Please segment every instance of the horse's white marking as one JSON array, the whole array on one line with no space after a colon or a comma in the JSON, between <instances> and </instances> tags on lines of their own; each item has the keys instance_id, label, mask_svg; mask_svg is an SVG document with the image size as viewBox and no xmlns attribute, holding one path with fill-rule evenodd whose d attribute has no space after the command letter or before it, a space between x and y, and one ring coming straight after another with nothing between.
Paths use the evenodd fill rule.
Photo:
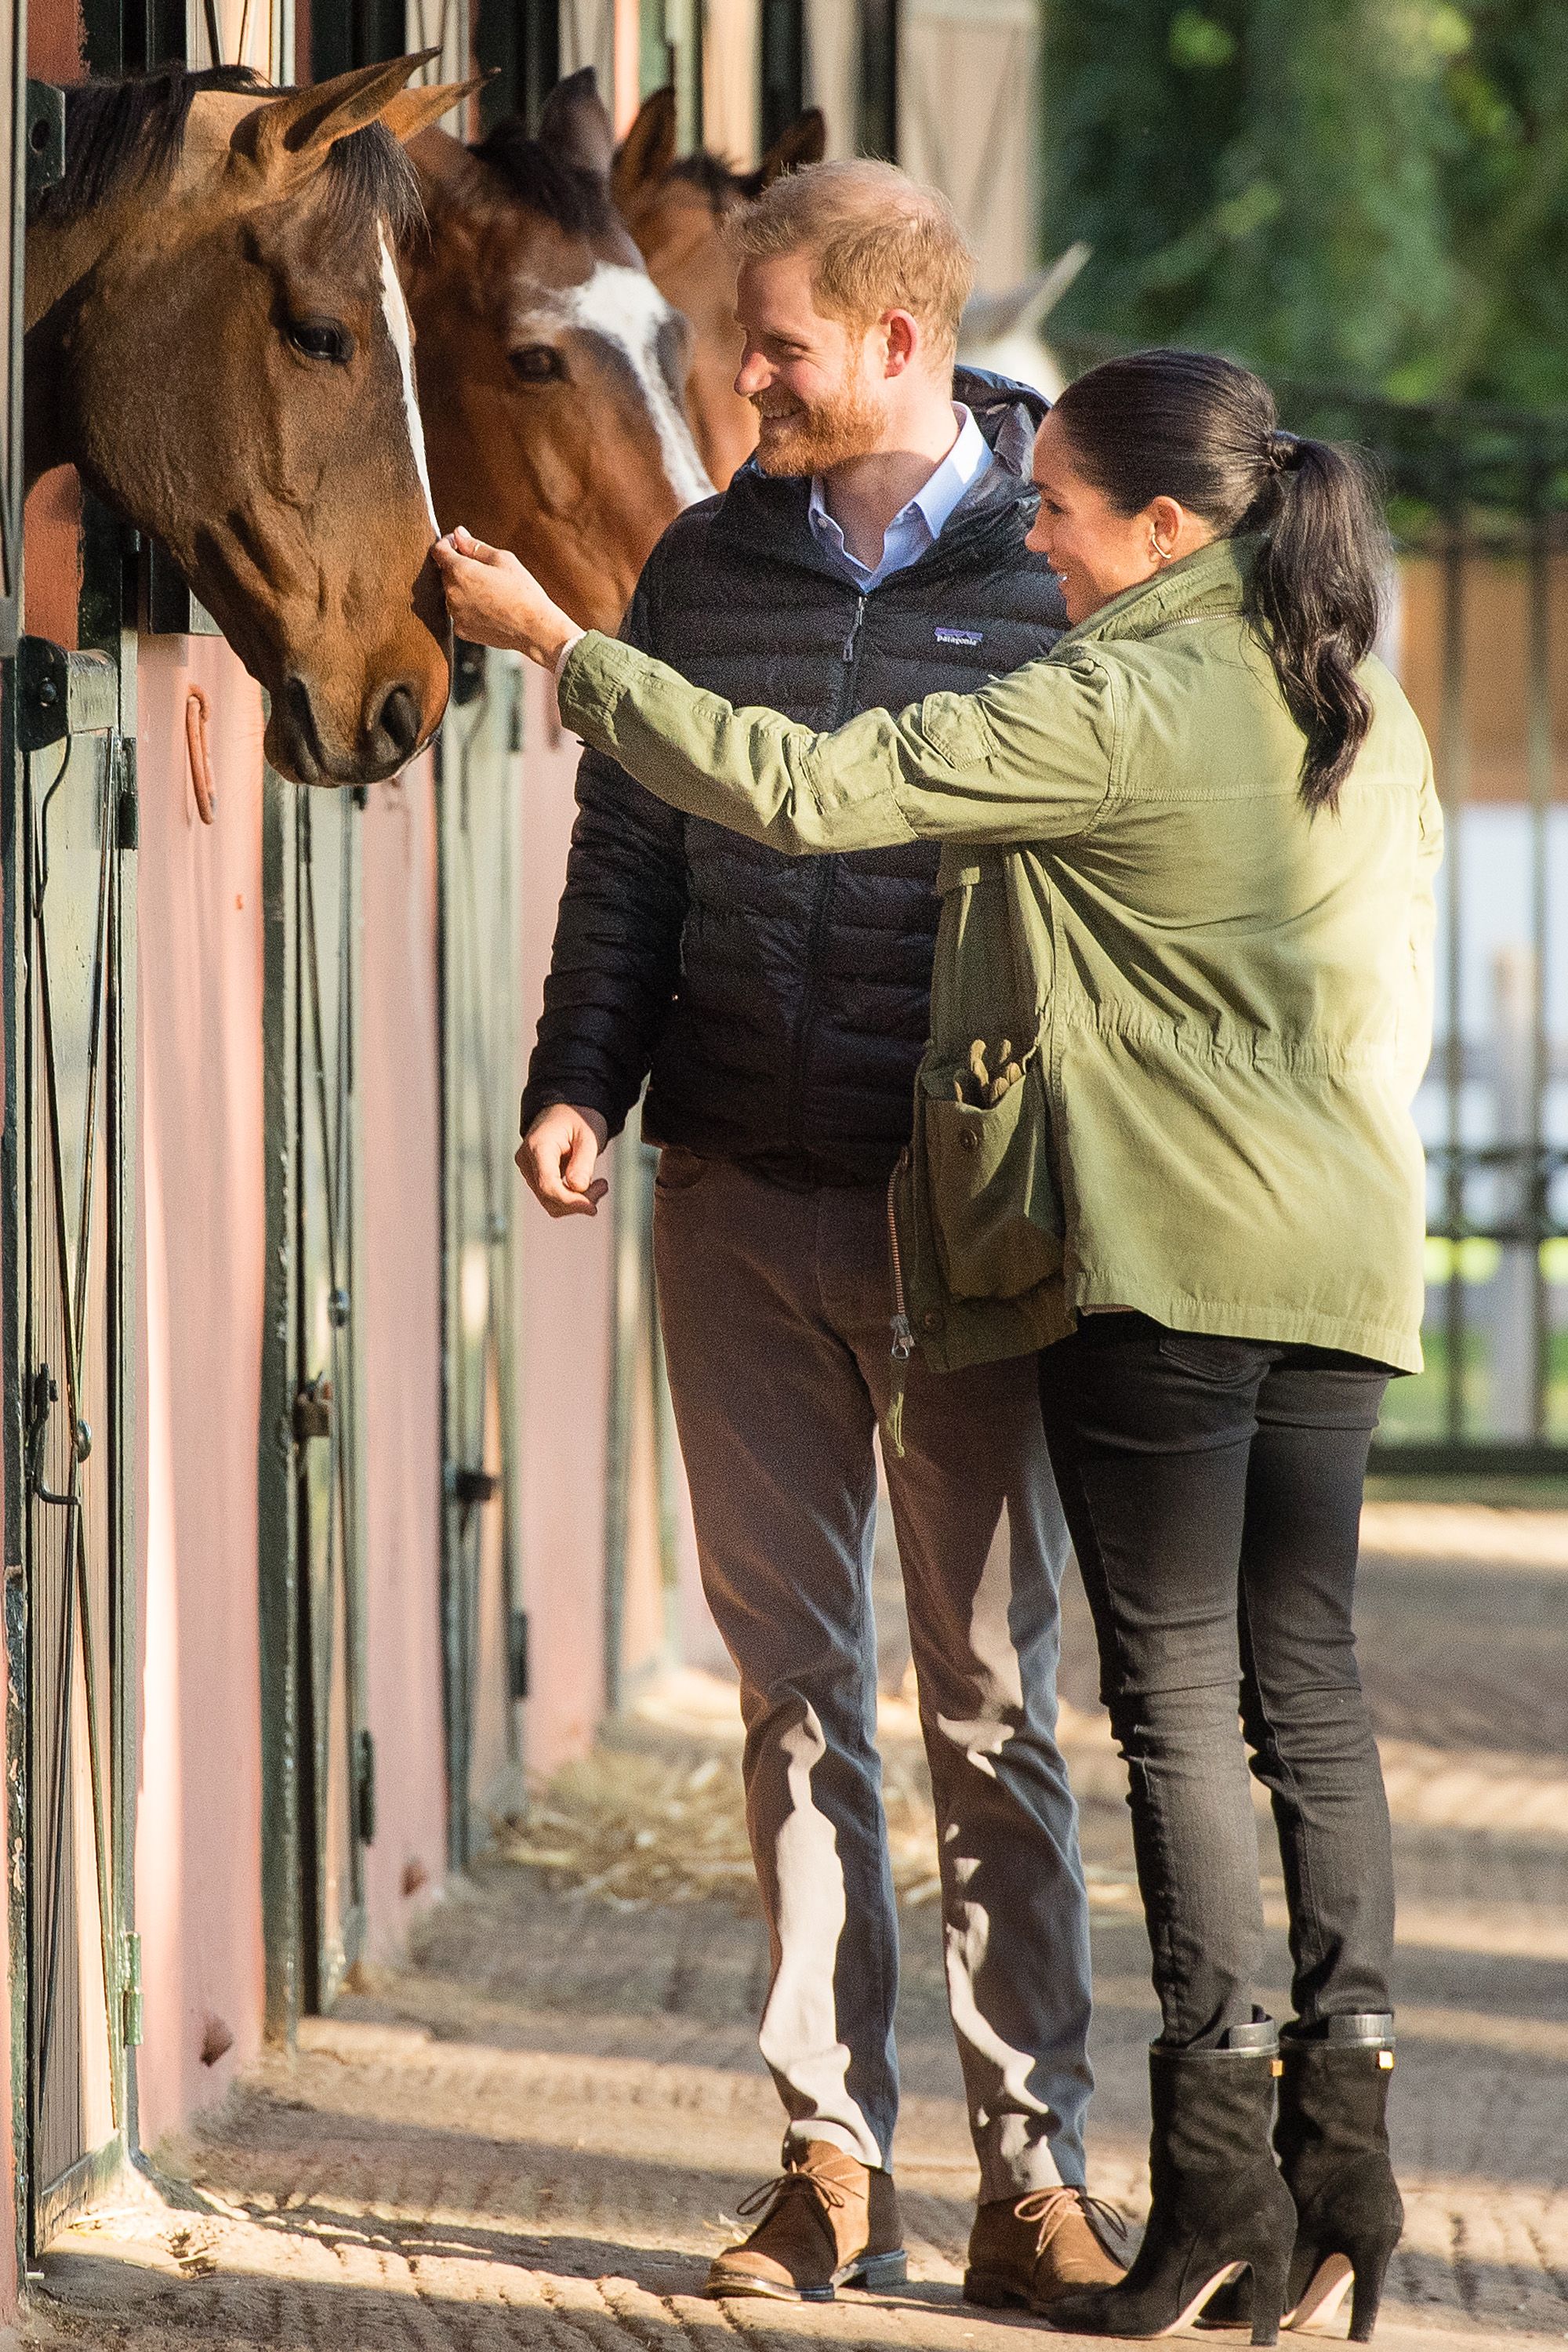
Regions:
<instances>
[{"instance_id":1,"label":"horse's white marking","mask_svg":"<svg viewBox=\"0 0 1568 2352\"><path fill-rule=\"evenodd\" d=\"M676 315L643 270L627 265L599 262L587 280L560 297L560 313L567 323L598 334L617 346L632 365L656 432L670 487L684 507L712 495L714 487L705 472L681 407L671 393L658 356L658 331Z\"/></svg>"},{"instance_id":2,"label":"horse's white marking","mask_svg":"<svg viewBox=\"0 0 1568 2352\"><path fill-rule=\"evenodd\" d=\"M430 486L422 424L416 394L413 363L413 340L409 316L392 248L384 225L380 231L384 314L400 365L405 414L412 452L433 528L437 526Z\"/></svg>"}]
</instances>

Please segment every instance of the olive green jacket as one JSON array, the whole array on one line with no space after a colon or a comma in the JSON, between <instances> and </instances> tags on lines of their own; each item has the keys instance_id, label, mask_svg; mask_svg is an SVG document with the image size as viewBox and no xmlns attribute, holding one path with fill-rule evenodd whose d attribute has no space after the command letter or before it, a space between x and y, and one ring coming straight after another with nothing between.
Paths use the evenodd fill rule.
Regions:
<instances>
[{"instance_id":1,"label":"olive green jacket","mask_svg":"<svg viewBox=\"0 0 1568 2352\"><path fill-rule=\"evenodd\" d=\"M849 851L927 836L942 842L931 1042L918 1078L912 1154L898 1184L899 1302L933 1364L948 1367L1035 1349L1066 1334L1082 1309L1132 1307L1173 1328L1325 1346L1419 1370L1425 1169L1409 1106L1430 1051L1433 875L1441 849L1441 819L1423 732L1396 683L1375 659L1363 674L1376 715L1335 813L1309 814L1299 794L1302 745L1261 640L1242 612L1251 543L1222 541L1112 601L1037 660L969 696L938 693L898 715L868 710L833 734L816 734L765 709L736 709L625 645L590 632L565 662L559 690L563 720L672 805L791 852Z\"/></svg>"}]
</instances>

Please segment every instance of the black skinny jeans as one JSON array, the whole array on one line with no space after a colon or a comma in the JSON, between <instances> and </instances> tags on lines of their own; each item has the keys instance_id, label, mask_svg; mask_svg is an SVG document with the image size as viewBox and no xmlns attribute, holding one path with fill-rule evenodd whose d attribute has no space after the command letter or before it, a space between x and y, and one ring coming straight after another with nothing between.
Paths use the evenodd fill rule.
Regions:
<instances>
[{"instance_id":1,"label":"black skinny jeans","mask_svg":"<svg viewBox=\"0 0 1568 2352\"><path fill-rule=\"evenodd\" d=\"M1248 2021L1264 1928L1247 1764L1270 1792L1289 1906L1296 2012L1303 2025L1334 2014L1387 2011L1394 1915L1391 1832L1381 1770L1356 1668L1352 1612L1364 1467L1388 1374L1363 1359L1323 1349L1175 1332L1131 1312L1091 1316L1038 1360L1046 1436L1097 1629L1103 1698L1128 1767L1136 1858L1168 2048L1215 2046L1232 2025Z\"/></svg>"}]
</instances>

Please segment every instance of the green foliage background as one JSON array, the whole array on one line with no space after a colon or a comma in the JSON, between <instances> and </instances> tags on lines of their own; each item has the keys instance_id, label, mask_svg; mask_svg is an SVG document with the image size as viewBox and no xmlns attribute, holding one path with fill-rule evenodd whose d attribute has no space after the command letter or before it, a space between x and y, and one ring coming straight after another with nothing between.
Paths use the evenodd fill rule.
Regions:
<instances>
[{"instance_id":1,"label":"green foliage background","mask_svg":"<svg viewBox=\"0 0 1568 2352\"><path fill-rule=\"evenodd\" d=\"M1415 399L1471 397L1539 408L1568 405L1568 0L1046 0L1045 233L1049 253L1081 236L1094 247L1091 261L1052 320L1052 335L1194 342L1230 350L1267 371Z\"/></svg>"}]
</instances>

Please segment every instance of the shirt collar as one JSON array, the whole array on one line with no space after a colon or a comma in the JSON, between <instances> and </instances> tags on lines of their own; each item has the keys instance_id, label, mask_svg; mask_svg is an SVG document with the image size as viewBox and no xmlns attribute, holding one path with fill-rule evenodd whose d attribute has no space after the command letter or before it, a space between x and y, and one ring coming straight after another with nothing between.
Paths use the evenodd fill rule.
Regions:
<instances>
[{"instance_id":1,"label":"shirt collar","mask_svg":"<svg viewBox=\"0 0 1568 2352\"><path fill-rule=\"evenodd\" d=\"M992 460L992 453L971 409L954 402L953 414L959 428L953 446L921 488L893 518L885 535L883 556L875 566L862 567L874 578L881 572L895 534L900 541L918 516L933 545L963 496ZM815 537L838 552L845 551L841 530L826 508L821 476L812 477L808 519Z\"/></svg>"}]
</instances>

